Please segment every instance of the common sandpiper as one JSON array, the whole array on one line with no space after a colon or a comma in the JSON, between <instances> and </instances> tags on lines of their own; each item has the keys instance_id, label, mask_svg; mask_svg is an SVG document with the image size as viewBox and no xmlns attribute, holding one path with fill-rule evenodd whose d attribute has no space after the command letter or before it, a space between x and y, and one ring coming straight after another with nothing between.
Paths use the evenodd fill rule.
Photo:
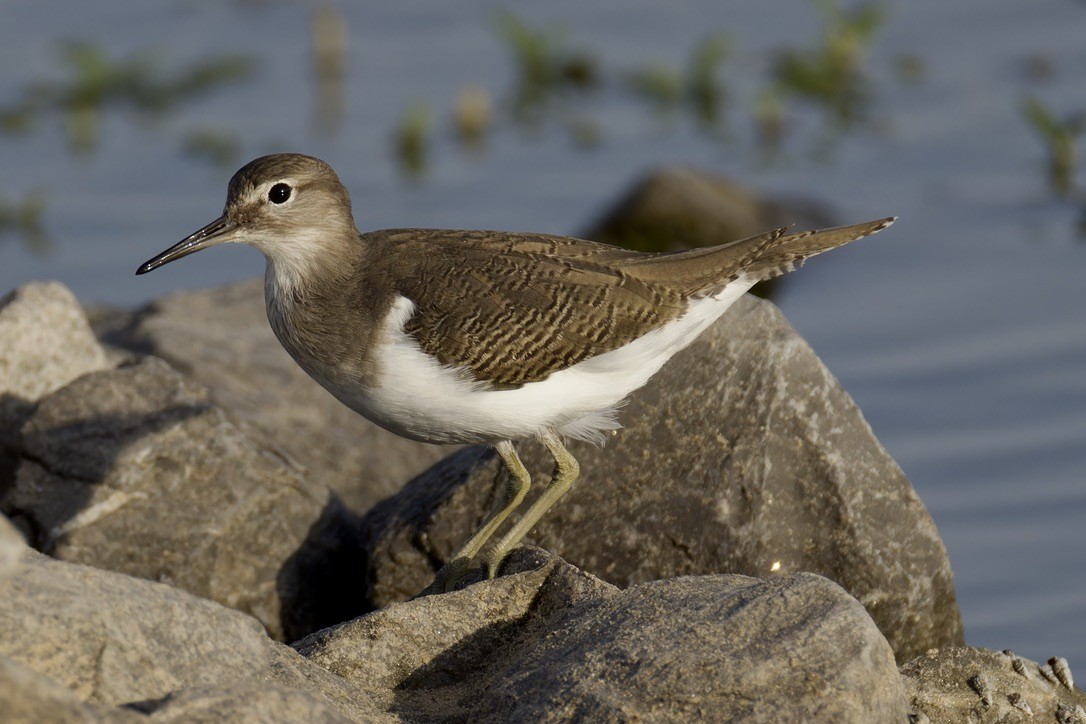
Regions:
<instances>
[{"instance_id":1,"label":"common sandpiper","mask_svg":"<svg viewBox=\"0 0 1086 724\"><path fill-rule=\"evenodd\" d=\"M230 242L252 245L266 256L265 303L274 334L301 368L347 406L393 433L428 443L492 444L510 474L499 502L438 575L430 591L450 590L463 579L475 558L529 491L530 477L512 442L536 437L549 449L556 466L544 491L482 557L491 578L505 557L577 479L580 467L563 443L564 437L601 443L607 433L620 427L615 414L625 399L724 313L753 284L796 269L806 258L887 228L894 217L844 227L794 233L782 228L715 247L664 253L640 253L585 240L543 234L435 229L394 229L359 233L353 218L349 194L331 167L320 159L298 154L275 154L252 160L231 178L222 216L139 267L140 275L207 247Z\"/></svg>"}]
</instances>

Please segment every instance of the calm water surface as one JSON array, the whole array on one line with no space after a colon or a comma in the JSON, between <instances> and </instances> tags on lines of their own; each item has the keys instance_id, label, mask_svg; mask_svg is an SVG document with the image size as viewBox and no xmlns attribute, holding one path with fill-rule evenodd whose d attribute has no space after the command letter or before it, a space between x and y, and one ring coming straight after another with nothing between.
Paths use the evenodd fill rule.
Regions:
<instances>
[{"instance_id":1,"label":"calm water surface","mask_svg":"<svg viewBox=\"0 0 1086 724\"><path fill-rule=\"evenodd\" d=\"M736 111L728 148L707 143L682 120L662 131L650 113L612 93L590 108L604 135L598 148L581 149L561 130L546 126L532 138L511 129L497 133L480 160L461 153L448 137L444 114L463 85L477 81L498 97L510 83L511 67L490 26L493 3L418 1L343 7L350 32L346 111L339 137L315 135L307 4L300 3L98 2L92 15L83 3L5 2L0 30L0 104L13 101L27 82L59 77L55 41L73 37L101 44L117 57L142 49L157 48L166 67L229 51L254 55L258 69L252 81L190 102L153 123L120 111L103 117L97 153L76 159L65 149L61 120L49 117L25 137L0 137L0 198L14 200L39 187L49 194L45 222L54 244L49 254L35 256L10 234L0 240L0 290L34 279L61 279L86 302L132 305L174 290L214 285L260 274L263 260L251 250L219 248L145 277L132 277L136 265L218 215L232 168L252 155L286 149L314 153L332 162L352 192L359 226L485 227L570 233L582 228L639 173L658 164L684 163L723 173L767 192L805 195L828 203L844 222L899 213L901 222L877 239L817 260L793 277L778 302L860 405L876 433L905 470L935 519L950 553L969 643L1042 659L1059 654L1086 669L1086 243L1075 234L1075 206L1051 199L1042 172L1043 152L1019 111L1024 94L1033 93L1061 113L1086 110L1086 4L1069 0L963 0L950 4L886 2L888 18L870 57L877 98L873 112L883 131L851 134L820 164L802 150L769 169L756 164L749 126ZM820 24L807 2L733 3L705 0L579 3L509 4L531 22L563 22L571 45L592 49L607 68L684 62L691 47L713 30L730 32L735 46L721 73L736 98L752 98L776 48L814 43ZM405 184L390 154L390 134L408 103L430 102L438 135L423 183ZM239 163L222 168L177 152L186 133L205 128L233 131L241 143ZM921 83L903 84L893 70L901 54L917 55L927 70ZM1053 71L1044 83L1030 80L1024 67L1039 56Z\"/></svg>"}]
</instances>

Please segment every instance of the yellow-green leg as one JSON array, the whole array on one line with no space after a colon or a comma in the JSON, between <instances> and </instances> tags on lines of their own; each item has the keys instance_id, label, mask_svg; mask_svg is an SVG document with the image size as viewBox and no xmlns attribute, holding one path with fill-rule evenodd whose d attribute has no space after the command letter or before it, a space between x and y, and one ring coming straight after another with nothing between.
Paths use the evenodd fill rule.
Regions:
<instances>
[{"instance_id":1,"label":"yellow-green leg","mask_svg":"<svg viewBox=\"0 0 1086 724\"><path fill-rule=\"evenodd\" d=\"M551 431L546 431L541 439L555 459L555 467L551 482L517 522L494 546L485 556L488 577L493 578L505 557L519 544L522 539L555 502L568 491L579 475L579 464L562 443L559 437Z\"/></svg>"},{"instance_id":2,"label":"yellow-green leg","mask_svg":"<svg viewBox=\"0 0 1086 724\"><path fill-rule=\"evenodd\" d=\"M510 474L502 496L477 530L456 553L451 561L438 572L434 582L425 592L446 592L452 590L468 571L472 560L513 510L520 504L530 487L530 476L510 441L501 441L495 448Z\"/></svg>"}]
</instances>

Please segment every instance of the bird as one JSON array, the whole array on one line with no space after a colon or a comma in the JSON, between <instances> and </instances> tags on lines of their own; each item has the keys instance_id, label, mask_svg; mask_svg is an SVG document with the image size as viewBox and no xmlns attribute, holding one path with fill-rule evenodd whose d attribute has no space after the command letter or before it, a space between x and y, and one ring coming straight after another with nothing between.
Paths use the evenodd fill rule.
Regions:
<instances>
[{"instance_id":1,"label":"bird","mask_svg":"<svg viewBox=\"0 0 1086 724\"><path fill-rule=\"evenodd\" d=\"M138 267L141 275L195 252L224 243L248 244L265 255L265 307L275 337L303 370L347 407L400 436L429 443L485 444L493 447L509 474L494 507L426 589L440 594L464 583L478 557L492 579L504 559L579 477L579 463L566 447L567 438L599 444L621 426L616 415L628 396L647 382L672 356L695 340L755 283L792 271L810 257L887 228L897 217L829 229L794 232L785 227L717 246L674 252L643 253L587 240L539 233L434 229L386 229L362 233L356 227L349 194L330 164L311 156L287 153L259 157L238 170L229 181L225 206L220 217ZM486 547L529 490L532 480L513 443L530 439L540 440L554 458L554 472L542 492L496 542Z\"/></svg>"}]
</instances>

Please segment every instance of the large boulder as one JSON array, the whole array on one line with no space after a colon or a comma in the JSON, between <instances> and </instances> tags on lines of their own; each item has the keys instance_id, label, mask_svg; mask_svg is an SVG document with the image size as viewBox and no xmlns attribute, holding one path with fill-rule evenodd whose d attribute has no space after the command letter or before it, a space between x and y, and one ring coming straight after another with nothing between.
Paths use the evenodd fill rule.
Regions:
<instances>
[{"instance_id":1,"label":"large boulder","mask_svg":"<svg viewBox=\"0 0 1086 724\"><path fill-rule=\"evenodd\" d=\"M1066 660L1055 656L1042 666L1028 659L1018 657L1008 650L1001 652L969 647L953 647L945 649L932 650L901 667L914 722L975 722L979 724L1026 721L1065 724L1086 724L1086 694L1075 686Z\"/></svg>"},{"instance_id":2,"label":"large boulder","mask_svg":"<svg viewBox=\"0 0 1086 724\"><path fill-rule=\"evenodd\" d=\"M167 583L254 615L277 638L291 640L362 611L358 566L362 557L355 519L321 483L306 478L279 457L255 445L212 404L206 391L185 379L160 359L149 357L111 370L88 374L42 400L22 429L22 462L13 488L2 502L4 509L35 534L33 544L54 557Z\"/></svg>"},{"instance_id":3,"label":"large boulder","mask_svg":"<svg viewBox=\"0 0 1086 724\"><path fill-rule=\"evenodd\" d=\"M306 638L295 646L311 660L366 688L382 707L408 720L538 721L673 721L698 719L755 721L892 721L905 718L905 693L889 646L861 605L830 581L811 574L779 576L768 582L740 576L698 576L648 583L621 591L573 568L559 559L543 557L526 566L529 555L520 550L511 567L518 572L456 592L402 603Z\"/></svg>"},{"instance_id":4,"label":"large boulder","mask_svg":"<svg viewBox=\"0 0 1086 724\"><path fill-rule=\"evenodd\" d=\"M0 661L5 657L17 665L0 668L0 701L13 700L18 694L8 688L30 678L26 668L52 680L101 713L101 707L127 706L129 710L147 713L163 710L163 720L214 720L212 715L197 716L192 712L269 712L268 699L288 703L291 712L333 712L342 720L379 721L383 717L362 689L307 661L288 647L270 640L256 619L168 586L52 559L31 553L4 589L4 605L0 607ZM49 683L35 683L34 701L57 698L59 704L77 710L75 704ZM302 719L252 715L250 721L297 721ZM187 710L192 717L167 715Z\"/></svg>"},{"instance_id":5,"label":"large boulder","mask_svg":"<svg viewBox=\"0 0 1086 724\"><path fill-rule=\"evenodd\" d=\"M0 299L0 498L11 483L18 461L18 432L37 400L87 372L105 369L109 366L106 354L91 330L82 308L69 290L58 282L26 284Z\"/></svg>"},{"instance_id":6,"label":"large boulder","mask_svg":"<svg viewBox=\"0 0 1086 724\"><path fill-rule=\"evenodd\" d=\"M41 722L54 722L90 724L95 723L126 724L145 720L135 712L82 702L76 694L51 678L4 656L0 656L0 711L5 722L11 724L31 724Z\"/></svg>"},{"instance_id":7,"label":"large boulder","mask_svg":"<svg viewBox=\"0 0 1086 724\"><path fill-rule=\"evenodd\" d=\"M448 453L448 448L410 441L383 430L342 405L303 372L276 341L265 315L262 282L252 281L203 291L179 293L155 301L118 327L109 315L100 315L104 340L111 345L160 357L211 392L211 399L259 445L278 451L302 467L307 479L334 489L351 509L363 512Z\"/></svg>"},{"instance_id":8,"label":"large boulder","mask_svg":"<svg viewBox=\"0 0 1086 724\"><path fill-rule=\"evenodd\" d=\"M262 724L294 724L303 723L336 724L356 722L396 721L395 717L382 717L374 712L366 711L364 718L351 718L317 695L303 690L286 687L273 683L247 681L224 688L215 686L196 687L136 708L150 715L148 720L154 724L167 723L189 724L193 722L252 722Z\"/></svg>"},{"instance_id":9,"label":"large boulder","mask_svg":"<svg viewBox=\"0 0 1086 724\"><path fill-rule=\"evenodd\" d=\"M580 461L582 478L530 533L530 540L606 581L624 587L656 579L695 574L734 573L764 577L774 573L817 572L837 582L864 604L902 662L932 647L961 644L962 627L946 553L933 522L904 475L875 438L855 404L773 305L747 296L688 349L675 356L649 384L634 394L619 418L628 426L602 449L575 442L569 448ZM443 460L368 513L365 521L370 574L370 606L378 607L404 599L422 589L482 519L503 487L497 456L483 448L468 448ZM519 450L539 489L547 480L553 463L541 445L521 444Z\"/></svg>"}]
</instances>

